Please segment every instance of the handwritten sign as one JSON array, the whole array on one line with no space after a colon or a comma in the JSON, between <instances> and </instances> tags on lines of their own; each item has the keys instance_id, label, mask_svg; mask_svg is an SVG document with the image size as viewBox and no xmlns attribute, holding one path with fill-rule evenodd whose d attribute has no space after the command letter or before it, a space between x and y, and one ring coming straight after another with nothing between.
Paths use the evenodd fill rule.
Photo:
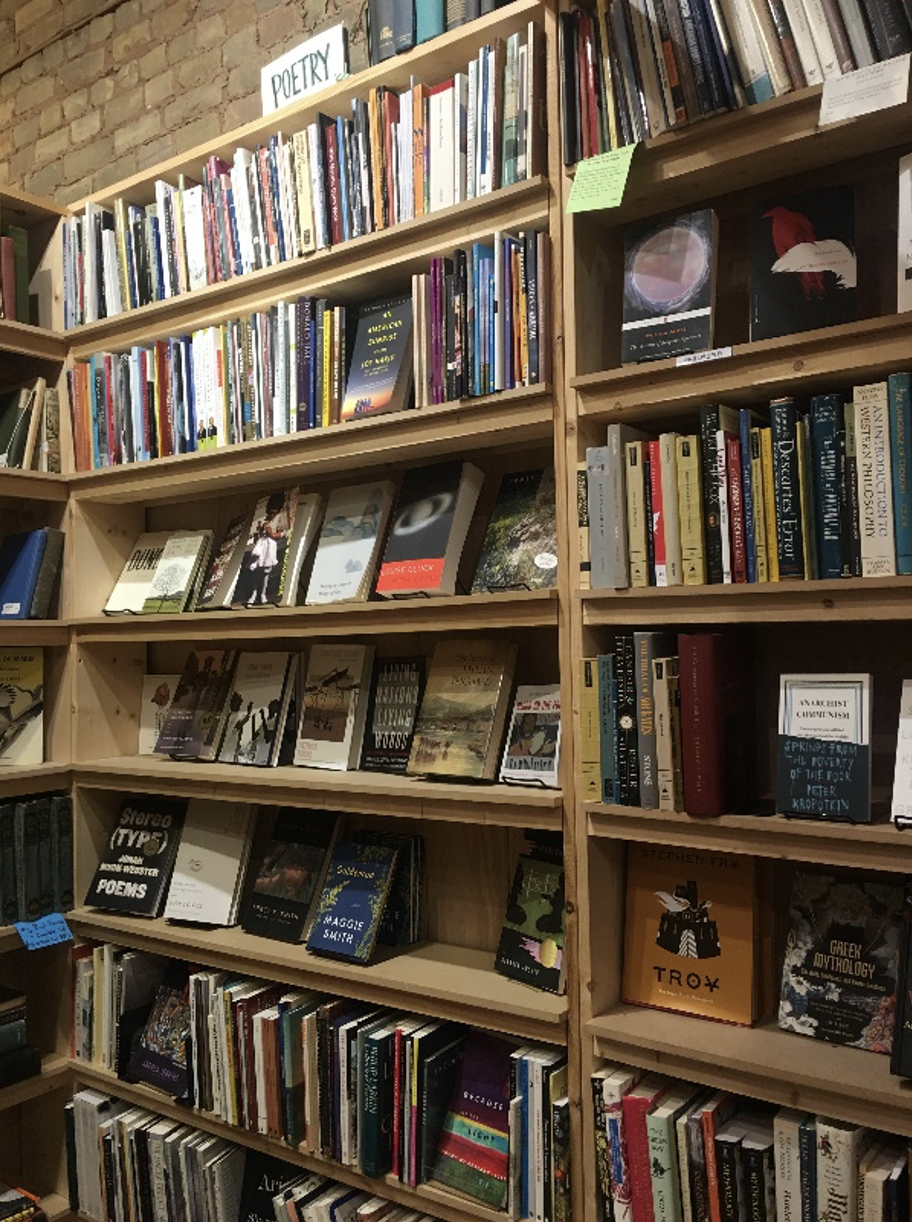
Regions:
<instances>
[{"instance_id":1,"label":"handwritten sign","mask_svg":"<svg viewBox=\"0 0 912 1222\"><path fill-rule=\"evenodd\" d=\"M41 949L73 940L73 934L61 913L53 913L31 922L19 922L14 925L28 951Z\"/></svg>"},{"instance_id":2,"label":"handwritten sign","mask_svg":"<svg viewBox=\"0 0 912 1222\"><path fill-rule=\"evenodd\" d=\"M870 748L866 745L845 742L780 735L777 769L777 807L783 813L825 820L865 822L870 821Z\"/></svg>"},{"instance_id":3,"label":"handwritten sign","mask_svg":"<svg viewBox=\"0 0 912 1222\"><path fill-rule=\"evenodd\" d=\"M636 144L632 144L586 159L578 164L567 207L567 213L573 213L615 208L619 206L622 201Z\"/></svg>"},{"instance_id":4,"label":"handwritten sign","mask_svg":"<svg viewBox=\"0 0 912 1222\"><path fill-rule=\"evenodd\" d=\"M676 359L676 367L689 366L727 358L732 356L732 348L729 346L720 348L706 350L679 355Z\"/></svg>"},{"instance_id":5,"label":"handwritten sign","mask_svg":"<svg viewBox=\"0 0 912 1222\"><path fill-rule=\"evenodd\" d=\"M829 77L824 82L819 120L820 126L855 118L904 103L908 95L910 63L910 53L906 54L838 76Z\"/></svg>"},{"instance_id":6,"label":"handwritten sign","mask_svg":"<svg viewBox=\"0 0 912 1222\"><path fill-rule=\"evenodd\" d=\"M318 34L261 69L262 112L264 117L348 75L348 36L345 24L340 24Z\"/></svg>"}]
</instances>

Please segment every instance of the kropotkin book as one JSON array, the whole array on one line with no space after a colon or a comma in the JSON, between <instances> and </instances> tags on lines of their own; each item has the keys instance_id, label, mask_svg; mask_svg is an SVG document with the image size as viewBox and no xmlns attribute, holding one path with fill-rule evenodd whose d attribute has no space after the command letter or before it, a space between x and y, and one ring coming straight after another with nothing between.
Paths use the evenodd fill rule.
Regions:
<instances>
[{"instance_id":1,"label":"kropotkin book","mask_svg":"<svg viewBox=\"0 0 912 1222\"><path fill-rule=\"evenodd\" d=\"M376 658L374 665L360 763L361 770L400 773L405 772L410 754L415 724L425 685L426 675L426 659L422 656Z\"/></svg>"},{"instance_id":2,"label":"kropotkin book","mask_svg":"<svg viewBox=\"0 0 912 1222\"><path fill-rule=\"evenodd\" d=\"M784 957L778 1023L783 1029L823 1040L890 1054L892 1047L903 898L902 885L799 870L793 878L789 912L790 925Z\"/></svg>"},{"instance_id":3,"label":"kropotkin book","mask_svg":"<svg viewBox=\"0 0 912 1222\"><path fill-rule=\"evenodd\" d=\"M176 857L186 812L186 802L179 799L148 797L127 800L109 837L85 900L87 906L117 912L149 917L157 917L162 908Z\"/></svg>"},{"instance_id":4,"label":"kropotkin book","mask_svg":"<svg viewBox=\"0 0 912 1222\"><path fill-rule=\"evenodd\" d=\"M307 941L307 950L358 963L368 963L372 955L397 860L397 849L385 845L366 843L336 845L328 870Z\"/></svg>"},{"instance_id":5,"label":"kropotkin book","mask_svg":"<svg viewBox=\"0 0 912 1222\"><path fill-rule=\"evenodd\" d=\"M539 860L532 856L522 855L519 859L508 903L495 963L497 973L553 993L562 993L564 988L564 908L565 894L563 865L554 862Z\"/></svg>"},{"instance_id":6,"label":"kropotkin book","mask_svg":"<svg viewBox=\"0 0 912 1222\"><path fill-rule=\"evenodd\" d=\"M513 588L551 588L557 581L557 565L555 485L553 468L507 473L502 479L495 507L487 528L472 588L473 593Z\"/></svg>"},{"instance_id":7,"label":"kropotkin book","mask_svg":"<svg viewBox=\"0 0 912 1222\"><path fill-rule=\"evenodd\" d=\"M376 414L401 410L407 406L411 395L413 378L412 301L410 296L402 296L366 307L359 312L356 336L341 415L343 421Z\"/></svg>"}]
</instances>

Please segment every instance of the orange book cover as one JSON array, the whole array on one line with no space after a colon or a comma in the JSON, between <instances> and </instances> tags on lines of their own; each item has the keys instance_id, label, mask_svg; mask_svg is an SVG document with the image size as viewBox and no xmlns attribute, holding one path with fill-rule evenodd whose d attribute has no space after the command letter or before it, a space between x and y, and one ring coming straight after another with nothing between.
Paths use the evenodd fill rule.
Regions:
<instances>
[{"instance_id":1,"label":"orange book cover","mask_svg":"<svg viewBox=\"0 0 912 1222\"><path fill-rule=\"evenodd\" d=\"M414 193L414 217L425 215L425 102L424 85L416 84L412 89L413 121L413 171Z\"/></svg>"},{"instance_id":2,"label":"orange book cover","mask_svg":"<svg viewBox=\"0 0 912 1222\"><path fill-rule=\"evenodd\" d=\"M659 845L631 844L628 850L623 998L627 1002L748 1026L754 1019L756 875L753 857Z\"/></svg>"}]
</instances>

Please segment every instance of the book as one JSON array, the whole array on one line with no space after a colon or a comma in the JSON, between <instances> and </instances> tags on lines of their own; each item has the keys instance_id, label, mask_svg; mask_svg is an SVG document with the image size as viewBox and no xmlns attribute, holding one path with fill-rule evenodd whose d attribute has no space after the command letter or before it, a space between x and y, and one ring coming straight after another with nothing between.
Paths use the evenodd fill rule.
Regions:
<instances>
[{"instance_id":1,"label":"book","mask_svg":"<svg viewBox=\"0 0 912 1222\"><path fill-rule=\"evenodd\" d=\"M244 651L239 656L234 672L232 688L228 699L224 734L217 758L221 762L262 766L277 764L297 666L297 655L285 652Z\"/></svg>"},{"instance_id":2,"label":"book","mask_svg":"<svg viewBox=\"0 0 912 1222\"><path fill-rule=\"evenodd\" d=\"M371 483L334 489L328 500L306 596L307 605L349 600L365 601L369 595L375 567L384 538L395 489L388 480Z\"/></svg>"},{"instance_id":3,"label":"book","mask_svg":"<svg viewBox=\"0 0 912 1222\"><path fill-rule=\"evenodd\" d=\"M236 650L191 650L167 709L154 751L181 758L213 759L217 756L228 711L229 696L238 655Z\"/></svg>"},{"instance_id":4,"label":"book","mask_svg":"<svg viewBox=\"0 0 912 1222\"><path fill-rule=\"evenodd\" d=\"M372 956L397 859L397 850L387 845L360 843L337 844L333 850L306 942L307 950L356 963L368 963Z\"/></svg>"},{"instance_id":5,"label":"book","mask_svg":"<svg viewBox=\"0 0 912 1222\"><path fill-rule=\"evenodd\" d=\"M684 805L688 814L714 816L743 809L750 791L751 759L750 753L752 708L737 638L732 632L719 633L680 634L678 638L681 738L684 763Z\"/></svg>"},{"instance_id":6,"label":"book","mask_svg":"<svg viewBox=\"0 0 912 1222\"><path fill-rule=\"evenodd\" d=\"M201 573L207 562L212 543L212 531L179 531L171 534L163 549L156 566L152 582L146 594L141 610L142 614L174 614L186 610L195 600Z\"/></svg>"},{"instance_id":7,"label":"book","mask_svg":"<svg viewBox=\"0 0 912 1222\"><path fill-rule=\"evenodd\" d=\"M161 912L179 846L187 806L183 800L145 797L125 801L109 836L85 899L87 906L140 916L157 917Z\"/></svg>"},{"instance_id":8,"label":"book","mask_svg":"<svg viewBox=\"0 0 912 1222\"><path fill-rule=\"evenodd\" d=\"M558 559L557 554L554 468L546 468L505 474L501 481L495 506L486 531L472 586L472 593L514 588L540 589L553 587L557 578Z\"/></svg>"},{"instance_id":9,"label":"book","mask_svg":"<svg viewBox=\"0 0 912 1222\"><path fill-rule=\"evenodd\" d=\"M272 492L260 498L255 508L232 596L232 606L279 605L284 591L285 557L293 535L299 488L295 487Z\"/></svg>"},{"instance_id":10,"label":"book","mask_svg":"<svg viewBox=\"0 0 912 1222\"><path fill-rule=\"evenodd\" d=\"M134 1080L147 1082L162 1089L175 1098L182 1098L188 1090L188 1043L191 1037L190 1008L188 989L189 972L186 965L173 960L167 969L130 1059L130 1073Z\"/></svg>"},{"instance_id":11,"label":"book","mask_svg":"<svg viewBox=\"0 0 912 1222\"><path fill-rule=\"evenodd\" d=\"M410 296L402 296L361 308L358 313L357 328L340 416L343 422L370 415L403 410L408 407L413 385L412 300Z\"/></svg>"},{"instance_id":12,"label":"book","mask_svg":"<svg viewBox=\"0 0 912 1222\"><path fill-rule=\"evenodd\" d=\"M43 711L44 669L44 656L42 648L0 647L0 766L34 766L44 762L44 715Z\"/></svg>"},{"instance_id":13,"label":"book","mask_svg":"<svg viewBox=\"0 0 912 1222\"><path fill-rule=\"evenodd\" d=\"M249 804L192 798L188 804L163 916L168 920L189 921L218 926L236 925L238 905L255 823L255 808Z\"/></svg>"},{"instance_id":14,"label":"book","mask_svg":"<svg viewBox=\"0 0 912 1222\"><path fill-rule=\"evenodd\" d=\"M891 821L900 826L906 826L912 819L912 745L912 680L903 680L902 685L898 725L891 809Z\"/></svg>"},{"instance_id":15,"label":"book","mask_svg":"<svg viewBox=\"0 0 912 1222\"><path fill-rule=\"evenodd\" d=\"M630 227L625 233L622 339L622 362L627 363L655 360L712 347L718 219L710 208L669 219Z\"/></svg>"},{"instance_id":16,"label":"book","mask_svg":"<svg viewBox=\"0 0 912 1222\"><path fill-rule=\"evenodd\" d=\"M452 595L456 593L459 563L484 476L480 469L467 462L447 461L406 471L401 485L376 585L376 592L385 597L405 595Z\"/></svg>"},{"instance_id":17,"label":"book","mask_svg":"<svg viewBox=\"0 0 912 1222\"><path fill-rule=\"evenodd\" d=\"M300 687L300 715L294 757L294 764L345 771L357 767L363 738L367 709L367 689L373 656L373 646L340 643L314 645L310 651Z\"/></svg>"},{"instance_id":18,"label":"book","mask_svg":"<svg viewBox=\"0 0 912 1222\"><path fill-rule=\"evenodd\" d=\"M120 575L103 608L105 614L142 613L144 604L151 589L157 567L172 532L168 531L143 532L139 536L126 561Z\"/></svg>"},{"instance_id":19,"label":"book","mask_svg":"<svg viewBox=\"0 0 912 1222\"><path fill-rule=\"evenodd\" d=\"M894 576L897 572L894 523L888 394L888 383L882 382L854 388L854 411L861 562L861 576Z\"/></svg>"},{"instance_id":20,"label":"book","mask_svg":"<svg viewBox=\"0 0 912 1222\"><path fill-rule=\"evenodd\" d=\"M156 744L161 733L168 708L181 676L177 674L148 674L143 676L139 724L138 755L155 755Z\"/></svg>"},{"instance_id":21,"label":"book","mask_svg":"<svg viewBox=\"0 0 912 1222\"><path fill-rule=\"evenodd\" d=\"M563 866L552 861L539 860L533 855L523 854L519 858L507 904L507 909L495 960L495 970L502 975L553 993L563 993L565 976L564 953L564 909L565 895Z\"/></svg>"},{"instance_id":22,"label":"book","mask_svg":"<svg viewBox=\"0 0 912 1222\"><path fill-rule=\"evenodd\" d=\"M517 646L500 639L458 639L438 641L430 666L427 684L417 720L407 771L411 774L447 776L479 780L493 780L498 763L510 696Z\"/></svg>"},{"instance_id":23,"label":"book","mask_svg":"<svg viewBox=\"0 0 912 1222\"><path fill-rule=\"evenodd\" d=\"M856 875L843 877L801 870L793 876L789 908L789 927L784 955L778 1024L785 1030L818 1039L889 1054L892 1046L899 945L904 893L900 884L874 882Z\"/></svg>"},{"instance_id":24,"label":"book","mask_svg":"<svg viewBox=\"0 0 912 1222\"><path fill-rule=\"evenodd\" d=\"M64 540L63 532L52 528L41 529L5 536L0 544L0 619L47 619L51 608L51 598L59 570Z\"/></svg>"},{"instance_id":25,"label":"book","mask_svg":"<svg viewBox=\"0 0 912 1222\"><path fill-rule=\"evenodd\" d=\"M361 770L400 773L406 772L417 717L426 682L426 659L422 656L403 657L377 657L374 661L360 762Z\"/></svg>"},{"instance_id":26,"label":"book","mask_svg":"<svg viewBox=\"0 0 912 1222\"><path fill-rule=\"evenodd\" d=\"M561 729L560 685L544 686L519 685L516 690L499 776L500 781L558 787L558 777Z\"/></svg>"},{"instance_id":27,"label":"book","mask_svg":"<svg viewBox=\"0 0 912 1222\"><path fill-rule=\"evenodd\" d=\"M250 513L242 513L232 518L225 530L218 547L214 552L196 602L195 610L223 609L231 605L242 562L247 549L246 542L250 534L251 518Z\"/></svg>"},{"instance_id":28,"label":"book","mask_svg":"<svg viewBox=\"0 0 912 1222\"><path fill-rule=\"evenodd\" d=\"M266 844L242 904L241 923L246 932L292 943L300 942L306 933L322 886L331 853L341 828L341 819L339 815L309 812L293 808L283 808L277 813L270 838Z\"/></svg>"},{"instance_id":29,"label":"book","mask_svg":"<svg viewBox=\"0 0 912 1222\"><path fill-rule=\"evenodd\" d=\"M669 850L653 845L631 844L628 855L622 996L626 1002L749 1026L755 1015L754 988L756 883L754 859L730 854Z\"/></svg>"}]
</instances>

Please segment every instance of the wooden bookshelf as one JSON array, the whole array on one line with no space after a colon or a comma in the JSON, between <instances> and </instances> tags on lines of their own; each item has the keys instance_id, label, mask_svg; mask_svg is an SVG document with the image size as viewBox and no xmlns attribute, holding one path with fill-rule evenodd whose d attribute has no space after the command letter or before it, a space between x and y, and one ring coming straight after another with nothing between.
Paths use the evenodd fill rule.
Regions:
<instances>
[{"instance_id":1,"label":"wooden bookshelf","mask_svg":"<svg viewBox=\"0 0 912 1222\"><path fill-rule=\"evenodd\" d=\"M0 1088L0 1113L4 1112L44 1095L68 1086L70 1079L70 1066L68 1058L64 1055L55 1053L43 1057L41 1070L39 1074L7 1087Z\"/></svg>"},{"instance_id":2,"label":"wooden bookshelf","mask_svg":"<svg viewBox=\"0 0 912 1222\"><path fill-rule=\"evenodd\" d=\"M53 761L31 767L5 767L0 770L0 800L56 789L61 790L68 788L72 776L69 761L57 763Z\"/></svg>"},{"instance_id":3,"label":"wooden bookshelf","mask_svg":"<svg viewBox=\"0 0 912 1222\"><path fill-rule=\"evenodd\" d=\"M68 345L66 337L58 332L8 319L0 319L0 352L47 361L61 362L67 357Z\"/></svg>"},{"instance_id":4,"label":"wooden bookshelf","mask_svg":"<svg viewBox=\"0 0 912 1222\"><path fill-rule=\"evenodd\" d=\"M69 490L66 478L62 476L7 468L2 468L0 472L0 499L5 500L50 502L65 504L68 498Z\"/></svg>"}]
</instances>

